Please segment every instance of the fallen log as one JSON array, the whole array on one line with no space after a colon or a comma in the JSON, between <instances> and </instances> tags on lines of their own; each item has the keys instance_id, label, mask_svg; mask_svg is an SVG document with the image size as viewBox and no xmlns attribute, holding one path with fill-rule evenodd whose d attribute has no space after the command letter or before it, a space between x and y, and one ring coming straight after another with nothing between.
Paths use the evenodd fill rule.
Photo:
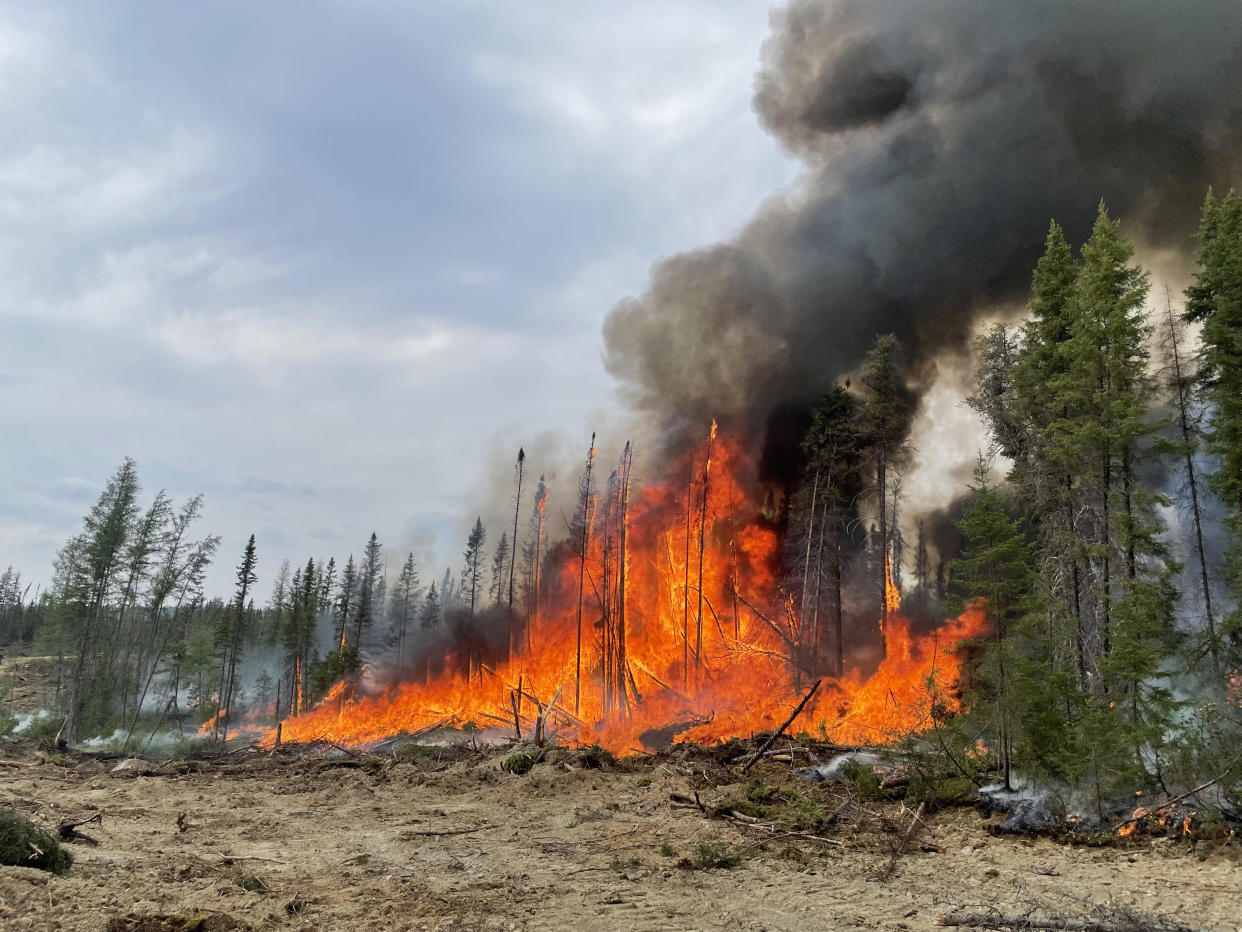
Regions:
<instances>
[{"instance_id":1,"label":"fallen log","mask_svg":"<svg viewBox=\"0 0 1242 932\"><path fill-rule=\"evenodd\" d=\"M777 731L773 733L743 767L743 773L747 772L764 754L771 746L791 725L817 691L822 682L822 678L816 680L810 689L802 699L794 710Z\"/></svg>"},{"instance_id":2,"label":"fallen log","mask_svg":"<svg viewBox=\"0 0 1242 932\"><path fill-rule=\"evenodd\" d=\"M995 929L1013 929L1068 930L1072 932L1203 932L1182 924L1162 921L1131 920L1127 919L1108 921L1054 917L1040 918L1027 915L1004 915L998 912L980 913L966 913L959 912L938 916L938 923L943 926Z\"/></svg>"}]
</instances>

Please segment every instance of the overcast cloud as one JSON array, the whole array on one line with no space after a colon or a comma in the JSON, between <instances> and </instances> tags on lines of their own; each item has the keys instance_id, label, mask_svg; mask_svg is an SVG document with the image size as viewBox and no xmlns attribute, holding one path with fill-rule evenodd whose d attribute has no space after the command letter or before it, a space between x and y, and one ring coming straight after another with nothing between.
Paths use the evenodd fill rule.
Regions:
<instances>
[{"instance_id":1,"label":"overcast cloud","mask_svg":"<svg viewBox=\"0 0 1242 932\"><path fill-rule=\"evenodd\" d=\"M0 561L39 581L122 456L136 457L146 491L207 497L203 529L224 537L209 589L224 592L246 535L257 534L265 587L280 560L357 553L373 528L393 553L413 546L426 564L456 558L486 461L526 443L535 469L541 468L534 437L551 428L576 441L607 415L615 392L600 362L600 323L616 300L643 287L651 263L666 253L732 234L765 196L791 182L796 171L751 113L752 78L768 26L766 9L749 2L556 3L350 2L0 5L0 431Z\"/></svg>"}]
</instances>

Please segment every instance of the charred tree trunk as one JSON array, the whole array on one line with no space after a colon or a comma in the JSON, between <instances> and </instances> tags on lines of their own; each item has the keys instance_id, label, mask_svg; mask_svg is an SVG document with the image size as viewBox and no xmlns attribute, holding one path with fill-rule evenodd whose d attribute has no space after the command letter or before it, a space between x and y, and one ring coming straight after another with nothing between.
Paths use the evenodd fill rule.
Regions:
<instances>
[{"instance_id":1,"label":"charred tree trunk","mask_svg":"<svg viewBox=\"0 0 1242 932\"><path fill-rule=\"evenodd\" d=\"M578 714L580 710L581 687L582 639L582 617L585 577L585 568L591 521L591 484L595 453L595 433L593 432L586 465L582 501L582 524L579 549L580 569L578 592L576 630L575 695L574 713Z\"/></svg>"},{"instance_id":2,"label":"charred tree trunk","mask_svg":"<svg viewBox=\"0 0 1242 932\"><path fill-rule=\"evenodd\" d=\"M508 610L507 617L508 629L507 652L510 657L513 653L513 638L514 622L513 613L515 564L518 547L518 528L520 512L525 457L524 448L520 447L517 459L516 476L515 515L512 542L510 550L510 560L508 590Z\"/></svg>"}]
</instances>

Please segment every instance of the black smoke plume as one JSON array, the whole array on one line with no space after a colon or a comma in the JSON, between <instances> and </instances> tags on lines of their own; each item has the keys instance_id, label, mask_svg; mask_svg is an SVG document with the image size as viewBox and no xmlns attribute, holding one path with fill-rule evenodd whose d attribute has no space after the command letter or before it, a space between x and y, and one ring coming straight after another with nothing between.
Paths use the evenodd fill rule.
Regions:
<instances>
[{"instance_id":1,"label":"black smoke plume","mask_svg":"<svg viewBox=\"0 0 1242 932\"><path fill-rule=\"evenodd\" d=\"M1050 219L1055 217L1074 241L1085 237L1101 197L1145 244L1188 250L1206 186L1228 187L1242 140L1242 10L1236 0L1168 0L1002 2L991 0L797 0L775 13L755 85L754 108L762 126L807 167L797 188L767 202L735 239L659 261L643 294L616 305L605 322L606 364L639 412L656 418L671 445L699 437L712 417L762 444L774 414L803 407L856 365L877 333L893 331L902 339L916 371L945 350L961 350L979 310L1022 301Z\"/></svg>"}]
</instances>

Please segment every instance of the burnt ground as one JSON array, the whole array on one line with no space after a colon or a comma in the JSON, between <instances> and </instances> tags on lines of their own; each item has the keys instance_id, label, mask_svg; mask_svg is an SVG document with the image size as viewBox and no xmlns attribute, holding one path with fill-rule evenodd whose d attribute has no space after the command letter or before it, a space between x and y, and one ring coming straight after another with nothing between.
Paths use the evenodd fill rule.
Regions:
<instances>
[{"instance_id":1,"label":"burnt ground","mask_svg":"<svg viewBox=\"0 0 1242 932\"><path fill-rule=\"evenodd\" d=\"M953 907L990 905L1021 912L1035 902L1060 915L1085 915L1092 903L1134 907L1204 928L1242 930L1242 861L1235 843L1148 838L1122 847L1084 847L1038 838L994 837L974 809L944 809L917 822L899 803L853 798L840 785L812 783L791 774L792 764L764 760L746 777L713 754L689 750L641 763L617 763L583 752L553 751L523 775L504 770L507 750L408 748L383 755L322 757L323 748L272 754L252 750L206 762L171 762L144 776L113 774L117 761L0 744L0 806L16 808L47 829L100 814L101 821L79 829L99 844L72 844L76 864L62 877L22 867L0 867L0 929L172 929L710 929L781 930L838 928L929 929Z\"/></svg>"}]
</instances>

